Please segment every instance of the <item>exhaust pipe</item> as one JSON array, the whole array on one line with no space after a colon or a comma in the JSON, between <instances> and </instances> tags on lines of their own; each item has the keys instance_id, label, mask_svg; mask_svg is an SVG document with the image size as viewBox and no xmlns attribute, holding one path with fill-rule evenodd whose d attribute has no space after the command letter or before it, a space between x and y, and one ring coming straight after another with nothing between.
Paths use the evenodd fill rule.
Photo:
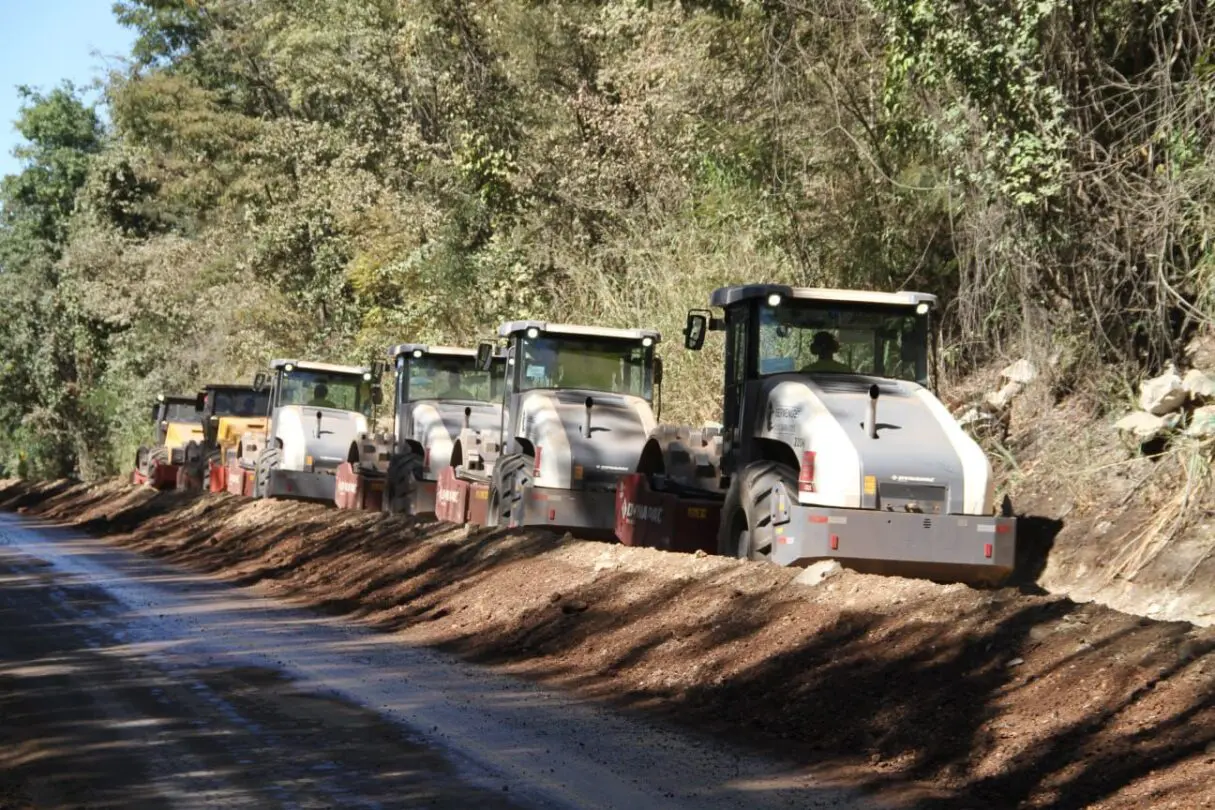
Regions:
<instances>
[{"instance_id":1,"label":"exhaust pipe","mask_svg":"<svg viewBox=\"0 0 1215 810\"><path fill-rule=\"evenodd\" d=\"M319 409L316 413L316 431L315 438L319 439L321 435L321 429L323 414Z\"/></svg>"},{"instance_id":2,"label":"exhaust pipe","mask_svg":"<svg viewBox=\"0 0 1215 810\"><path fill-rule=\"evenodd\" d=\"M585 413L585 418L584 435L589 440L592 434L592 419L593 397L587 397L585 403L586 412Z\"/></svg>"},{"instance_id":3,"label":"exhaust pipe","mask_svg":"<svg viewBox=\"0 0 1215 810\"><path fill-rule=\"evenodd\" d=\"M874 384L869 388L869 399L865 424L865 433L872 439L877 439L877 403L880 392L878 385Z\"/></svg>"},{"instance_id":4,"label":"exhaust pipe","mask_svg":"<svg viewBox=\"0 0 1215 810\"><path fill-rule=\"evenodd\" d=\"M466 430L470 428L470 423L471 407L465 407L464 412L463 428Z\"/></svg>"}]
</instances>

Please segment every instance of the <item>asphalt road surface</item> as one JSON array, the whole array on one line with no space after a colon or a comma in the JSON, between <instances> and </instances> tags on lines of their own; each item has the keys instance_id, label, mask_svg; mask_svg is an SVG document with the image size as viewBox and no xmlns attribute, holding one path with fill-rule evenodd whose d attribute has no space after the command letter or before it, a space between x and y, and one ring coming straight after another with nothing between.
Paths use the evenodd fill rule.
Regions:
<instances>
[{"instance_id":1,"label":"asphalt road surface","mask_svg":"<svg viewBox=\"0 0 1215 810\"><path fill-rule=\"evenodd\" d=\"M19 786L36 808L648 808L875 808L883 805L821 784L813 776L737 751L722 742L674 732L426 650L172 567L64 529L48 528L16 515L0 513L0 777Z\"/></svg>"}]
</instances>

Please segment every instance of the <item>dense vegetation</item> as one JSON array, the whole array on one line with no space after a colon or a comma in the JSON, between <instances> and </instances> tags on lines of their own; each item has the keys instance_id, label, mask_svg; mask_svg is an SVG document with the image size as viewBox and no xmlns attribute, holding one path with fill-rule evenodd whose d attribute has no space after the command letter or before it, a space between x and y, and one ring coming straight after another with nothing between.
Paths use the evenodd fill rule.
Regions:
<instances>
[{"instance_id":1,"label":"dense vegetation","mask_svg":"<svg viewBox=\"0 0 1215 810\"><path fill-rule=\"evenodd\" d=\"M125 466L154 392L248 376L273 353L359 360L402 338L472 343L503 318L527 316L661 327L668 336L668 417L705 418L715 413L717 352L692 357L676 347L682 315L722 282L753 280L931 290L946 299L942 341L950 368L963 369L1019 345L1056 359L1054 384L1064 391L1104 364L1156 366L1173 355L1179 337L1213 315L1210 201L1215 200L1211 110L1215 95L1211 12L1198 2L1015 0L987 4L952 0L689 0L685 2L466 0L122 0L114 11L138 36L127 68L107 78L105 125L70 86L28 93L21 120L23 172L3 180L0 231L0 455L36 474L104 474Z\"/></svg>"}]
</instances>

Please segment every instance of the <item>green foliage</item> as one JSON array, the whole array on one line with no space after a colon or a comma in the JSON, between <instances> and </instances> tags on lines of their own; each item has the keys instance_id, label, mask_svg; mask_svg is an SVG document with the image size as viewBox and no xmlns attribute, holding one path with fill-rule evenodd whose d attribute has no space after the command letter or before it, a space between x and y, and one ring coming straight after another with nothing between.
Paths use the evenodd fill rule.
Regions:
<instances>
[{"instance_id":1,"label":"green foliage","mask_svg":"<svg viewBox=\"0 0 1215 810\"><path fill-rule=\"evenodd\" d=\"M35 474L104 474L125 467L145 431L145 404L157 391L188 392L201 382L242 380L279 352L360 361L403 339L472 344L505 319L525 317L659 328L668 336L666 419L715 418L721 360L714 348L691 355L676 345L685 312L722 284L755 280L935 292L946 304L941 328L951 372L1018 346L1033 352L1063 351L1071 375L1103 363L1157 365L1173 353L1177 336L1210 321L1215 305L1209 226L1213 187L1211 13L1199 4L1004 2L851 0L544 4L471 0L120 0L114 11L137 34L130 69L107 83L108 132L69 87L27 97L20 121L22 173L4 180L0 237L0 336L6 348L0 373L0 452Z\"/></svg>"}]
</instances>

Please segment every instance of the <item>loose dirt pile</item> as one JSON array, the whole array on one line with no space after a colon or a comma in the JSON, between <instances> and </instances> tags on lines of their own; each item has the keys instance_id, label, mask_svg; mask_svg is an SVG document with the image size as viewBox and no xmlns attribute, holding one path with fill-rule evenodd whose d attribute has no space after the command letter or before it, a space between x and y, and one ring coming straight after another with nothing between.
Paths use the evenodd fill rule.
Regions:
<instances>
[{"instance_id":1,"label":"loose dirt pile","mask_svg":"<svg viewBox=\"0 0 1215 810\"><path fill-rule=\"evenodd\" d=\"M0 504L80 527L136 549L359 620L402 637L650 712L769 750L863 787L903 793L924 808L1027 807L1215 807L1215 630L1143 619L1057 597L841 573L812 588L794 582L797 571L718 558L678 555L576 540L541 532L467 532L435 523L282 502L253 502L224 495L159 494L122 485L9 485L0 491Z\"/></svg>"}]
</instances>

